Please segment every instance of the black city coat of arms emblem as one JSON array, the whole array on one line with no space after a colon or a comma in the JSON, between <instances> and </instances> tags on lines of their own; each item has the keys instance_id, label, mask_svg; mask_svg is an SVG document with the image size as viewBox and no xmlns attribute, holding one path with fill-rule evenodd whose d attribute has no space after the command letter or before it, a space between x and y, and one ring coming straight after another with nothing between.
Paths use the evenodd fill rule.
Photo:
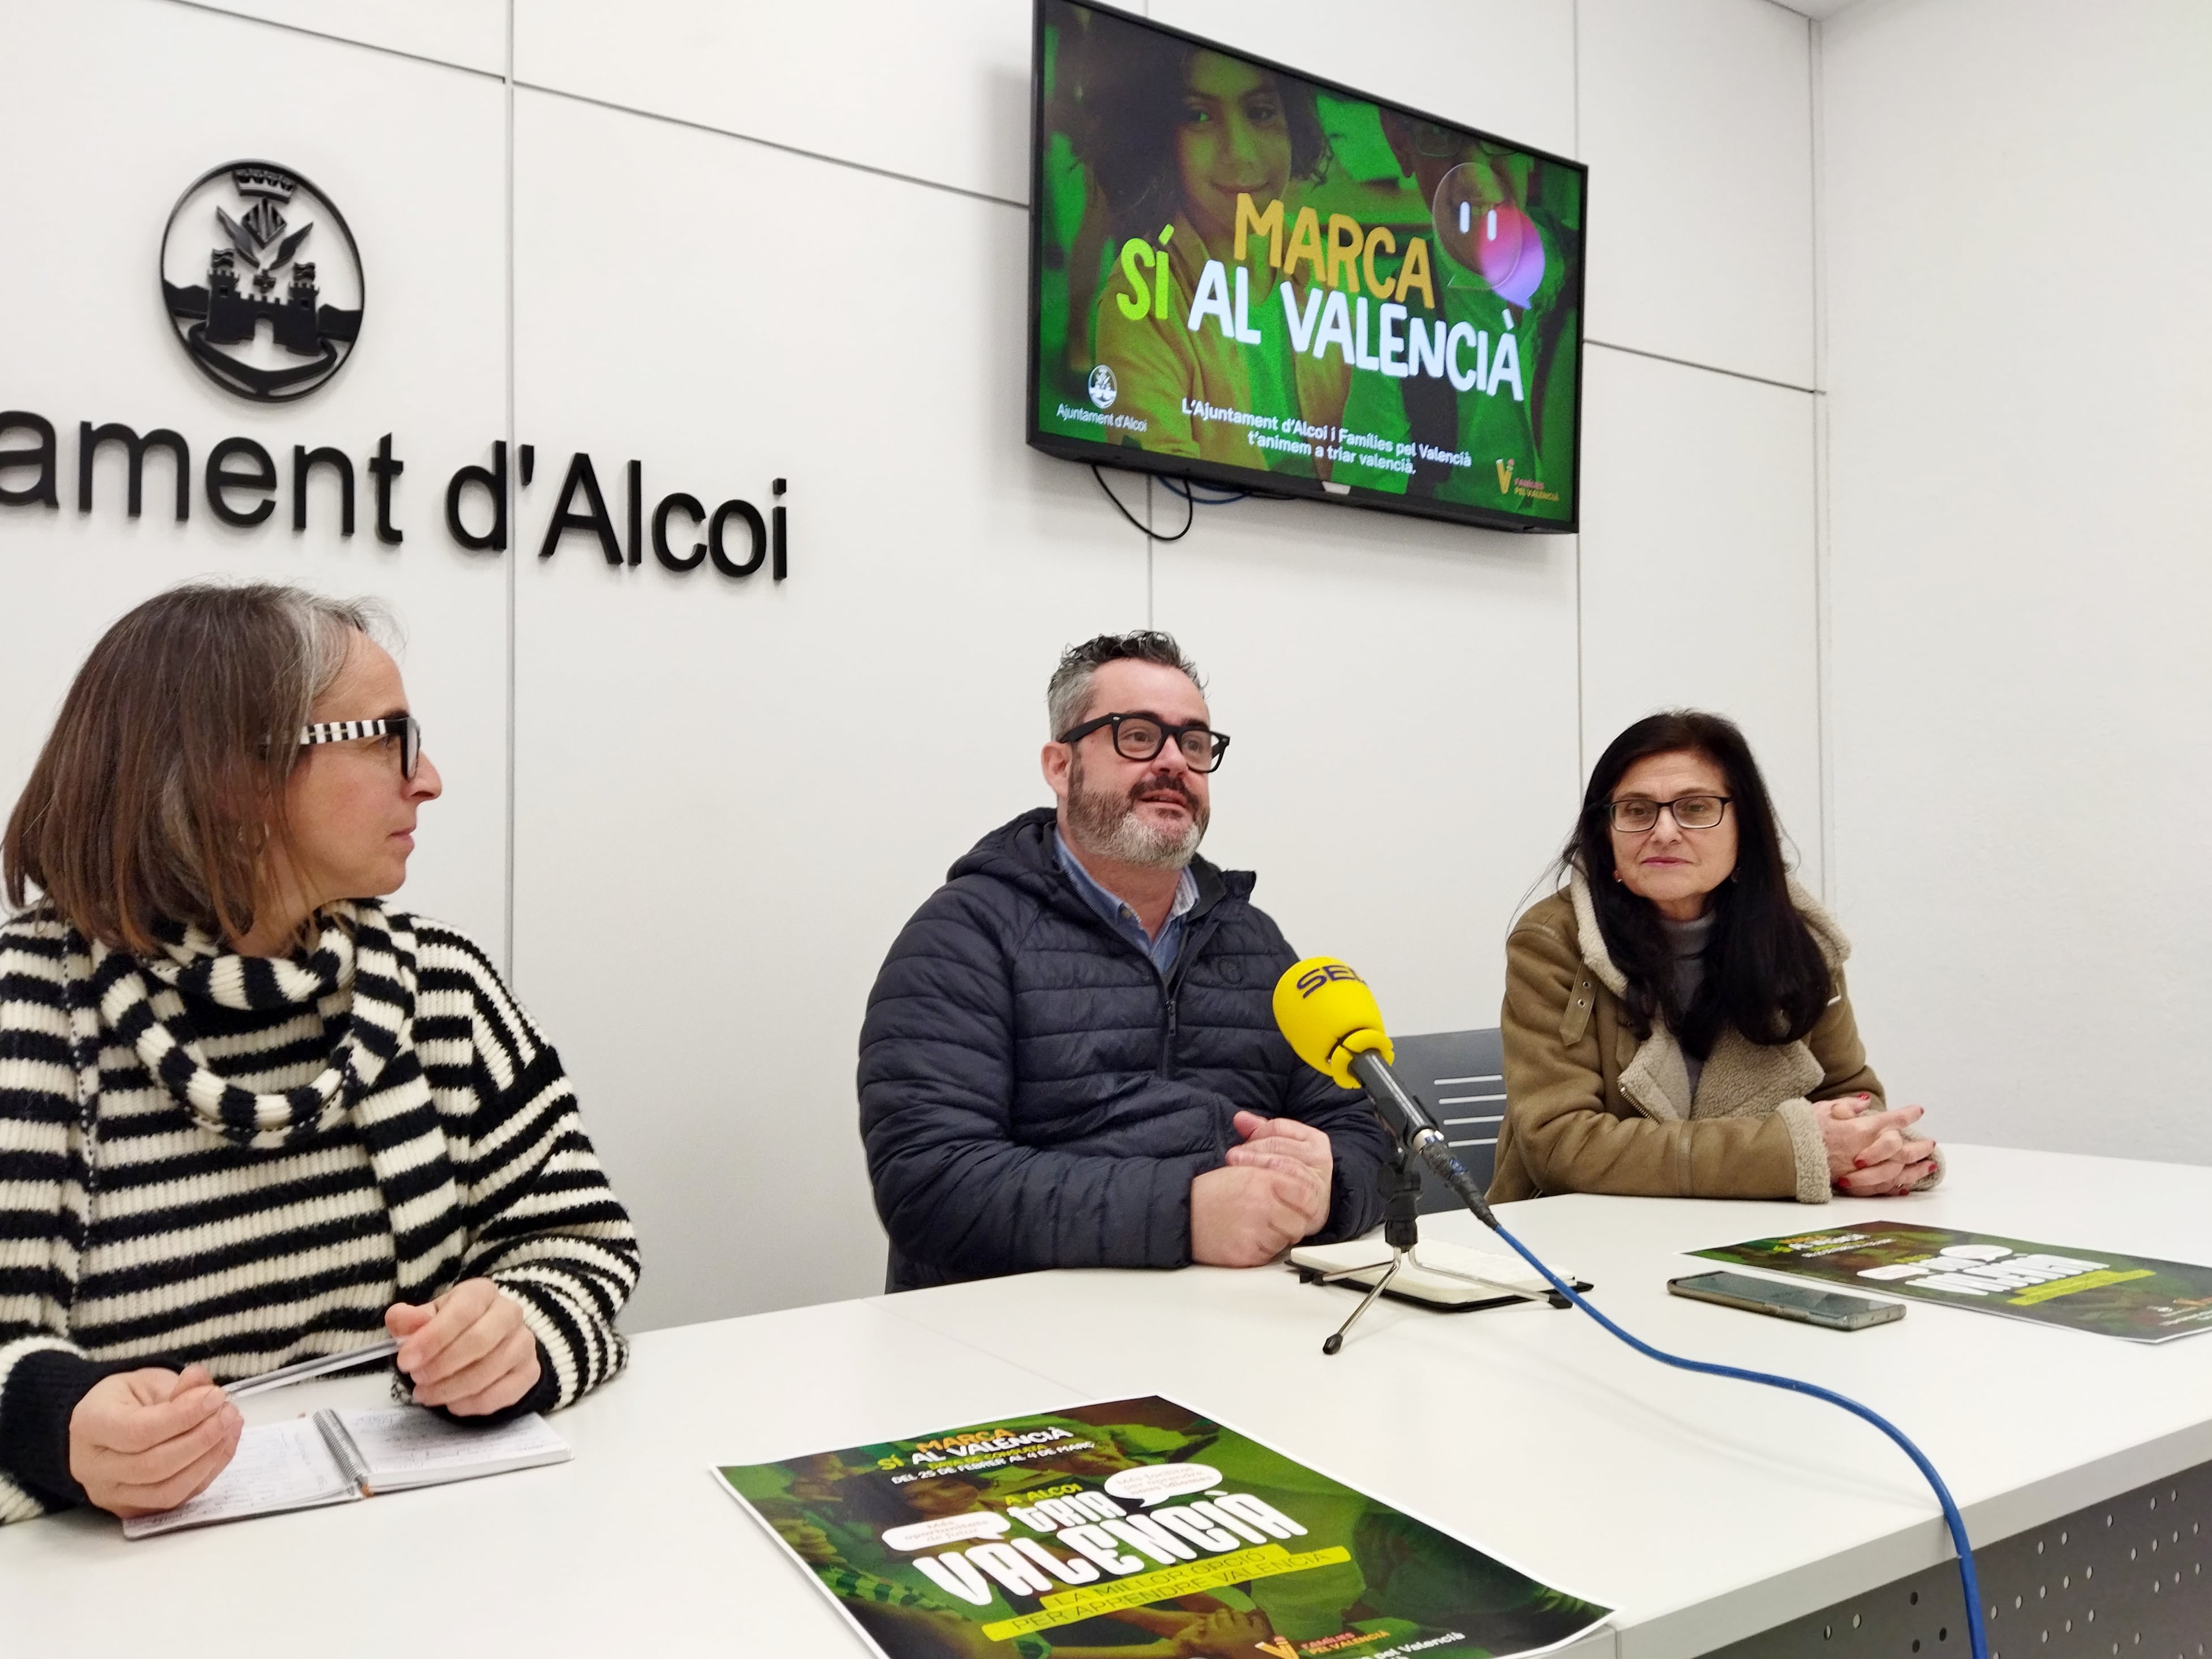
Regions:
<instances>
[{"instance_id":1,"label":"black city coat of arms emblem","mask_svg":"<svg viewBox=\"0 0 2212 1659\"><path fill-rule=\"evenodd\" d=\"M167 310L189 355L204 373L234 393L258 401L283 402L305 396L327 381L352 353L362 318L363 282L357 249L342 214L308 180L295 172L261 161L236 161L210 170L185 191L169 217L161 253L161 283Z\"/></svg>"}]
</instances>

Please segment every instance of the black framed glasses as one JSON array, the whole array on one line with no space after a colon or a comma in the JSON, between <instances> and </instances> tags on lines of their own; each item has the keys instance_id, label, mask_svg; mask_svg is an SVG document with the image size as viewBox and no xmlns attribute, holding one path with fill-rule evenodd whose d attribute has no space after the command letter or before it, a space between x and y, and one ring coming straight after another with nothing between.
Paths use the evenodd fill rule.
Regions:
<instances>
[{"instance_id":1,"label":"black framed glasses","mask_svg":"<svg viewBox=\"0 0 2212 1659\"><path fill-rule=\"evenodd\" d=\"M1632 797L1603 803L1595 810L1606 812L1613 830L1625 833L1642 833L1654 829L1662 811L1668 812L1681 830L1705 830L1719 825L1733 798L1712 794L1689 794L1664 802Z\"/></svg>"},{"instance_id":2,"label":"black framed glasses","mask_svg":"<svg viewBox=\"0 0 2212 1659\"><path fill-rule=\"evenodd\" d=\"M1213 731L1203 724L1169 725L1150 713L1109 713L1087 721L1060 735L1055 740L1073 745L1099 728L1111 726L1115 751L1125 758L1143 763L1155 758L1172 739L1190 770L1204 774L1218 769L1231 741L1229 735Z\"/></svg>"},{"instance_id":3,"label":"black framed glasses","mask_svg":"<svg viewBox=\"0 0 2212 1659\"><path fill-rule=\"evenodd\" d=\"M1436 123L1424 120L1415 123L1413 131L1414 146L1417 153L1425 157L1438 159L1458 159L1469 146L1468 136Z\"/></svg>"},{"instance_id":4,"label":"black framed glasses","mask_svg":"<svg viewBox=\"0 0 2212 1659\"><path fill-rule=\"evenodd\" d=\"M302 747L374 737L398 739L402 776L411 781L416 775L422 750L423 733L422 724L410 714L403 713L376 720L309 725L302 729L299 740Z\"/></svg>"}]
</instances>

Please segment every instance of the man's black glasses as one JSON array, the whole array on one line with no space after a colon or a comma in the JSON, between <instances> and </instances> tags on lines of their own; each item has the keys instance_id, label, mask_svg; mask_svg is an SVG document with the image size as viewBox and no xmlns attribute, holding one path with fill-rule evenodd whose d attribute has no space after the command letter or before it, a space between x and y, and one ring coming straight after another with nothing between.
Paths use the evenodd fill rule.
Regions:
<instances>
[{"instance_id":1,"label":"man's black glasses","mask_svg":"<svg viewBox=\"0 0 2212 1659\"><path fill-rule=\"evenodd\" d=\"M1218 769L1231 740L1227 734L1218 732L1201 724L1170 726L1149 713L1109 713L1087 721L1060 735L1055 741L1073 744L1102 727L1111 726L1115 750L1125 758L1139 762L1153 760L1172 738L1190 770L1204 774Z\"/></svg>"}]
</instances>

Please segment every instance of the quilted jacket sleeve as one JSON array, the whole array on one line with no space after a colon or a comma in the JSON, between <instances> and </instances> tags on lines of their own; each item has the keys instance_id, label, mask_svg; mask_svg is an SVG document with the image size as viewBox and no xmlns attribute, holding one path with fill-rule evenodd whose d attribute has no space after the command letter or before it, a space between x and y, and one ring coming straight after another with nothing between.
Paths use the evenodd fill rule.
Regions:
<instances>
[{"instance_id":1,"label":"quilted jacket sleeve","mask_svg":"<svg viewBox=\"0 0 2212 1659\"><path fill-rule=\"evenodd\" d=\"M1326 1224L1306 1242L1326 1244L1355 1237L1380 1224L1382 1218L1379 1177L1381 1167L1392 1156L1389 1139L1364 1091L1344 1091L1328 1078L1301 1065L1291 1081L1288 1115L1322 1130L1330 1139L1334 1158L1331 1210Z\"/></svg>"},{"instance_id":2,"label":"quilted jacket sleeve","mask_svg":"<svg viewBox=\"0 0 2212 1659\"><path fill-rule=\"evenodd\" d=\"M1285 1066L1283 1114L1322 1131L1330 1139L1334 1163L1331 1210L1325 1224L1307 1242L1327 1244L1355 1237L1380 1224L1382 1218L1379 1178L1382 1166L1395 1156L1392 1140L1364 1090L1346 1090L1298 1059L1279 1035L1273 1040ZM1263 929L1277 957L1265 982L1268 986L1298 957L1270 917L1255 908L1252 915ZM1270 992L1267 1018L1273 1024Z\"/></svg>"},{"instance_id":3,"label":"quilted jacket sleeve","mask_svg":"<svg viewBox=\"0 0 2212 1659\"><path fill-rule=\"evenodd\" d=\"M1064 1267L1173 1267L1189 1262L1189 1188L1196 1175L1221 1163L1218 1151L1158 1158L1066 1151L1023 1145L1011 1133L1016 1088L1010 922L975 890L955 882L935 893L896 940L872 992L860 1038L859 1082L861 1130L879 1215L898 1252L963 1279Z\"/></svg>"}]
</instances>

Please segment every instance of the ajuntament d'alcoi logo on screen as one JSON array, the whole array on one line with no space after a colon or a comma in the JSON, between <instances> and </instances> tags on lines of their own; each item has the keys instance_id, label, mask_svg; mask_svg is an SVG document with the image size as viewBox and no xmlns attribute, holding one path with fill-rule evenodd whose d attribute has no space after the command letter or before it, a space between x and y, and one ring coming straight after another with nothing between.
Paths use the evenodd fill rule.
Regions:
<instances>
[{"instance_id":1,"label":"ajuntament d'alcoi logo on screen","mask_svg":"<svg viewBox=\"0 0 2212 1659\"><path fill-rule=\"evenodd\" d=\"M338 205L300 171L261 160L240 160L207 169L180 195L161 235L158 295L186 362L228 393L258 404L290 404L308 399L340 374L370 331L362 252ZM788 508L777 500L765 514L751 501L732 495L714 506L684 489L648 502L641 460L623 462L620 493L611 501L589 452L571 454L538 555L550 559L572 532L592 538L609 566L641 567L648 544L657 565L680 574L709 568L728 579L788 576ZM227 435L206 448L197 479L209 514L232 528L252 529L270 522L283 498L295 534L334 510L340 537L356 534L359 488L378 543L397 549L407 539L401 481L409 465L387 431L360 463L343 447L295 441L286 468L261 441ZM79 419L75 439L75 511L92 514L97 494L134 520L145 509L149 455L165 458L175 521L191 520L195 479L192 442L173 428ZM461 464L445 478L442 524L455 545L473 553L502 554L510 544L509 501L536 477L536 446L517 443L492 442L489 461ZM0 507L61 510L63 443L55 420L36 410L0 408ZM105 493L95 489L102 451L115 459ZM776 477L770 494L783 497L787 480Z\"/></svg>"}]
</instances>

